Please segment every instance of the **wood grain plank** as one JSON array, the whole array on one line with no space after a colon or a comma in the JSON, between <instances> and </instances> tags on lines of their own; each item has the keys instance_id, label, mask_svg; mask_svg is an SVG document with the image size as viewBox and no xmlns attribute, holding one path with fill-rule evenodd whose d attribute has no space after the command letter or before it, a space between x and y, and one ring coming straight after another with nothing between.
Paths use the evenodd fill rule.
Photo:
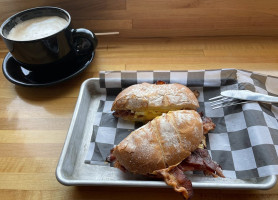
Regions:
<instances>
[{"instance_id":1,"label":"wood grain plank","mask_svg":"<svg viewBox=\"0 0 278 200\"><path fill-rule=\"evenodd\" d=\"M58 158L51 158L31 157L0 157L0 173L52 173L54 174L58 162Z\"/></svg>"},{"instance_id":2,"label":"wood grain plank","mask_svg":"<svg viewBox=\"0 0 278 200\"><path fill-rule=\"evenodd\" d=\"M196 37L174 38L155 38L135 39L137 38L129 39L121 39L123 38L112 39L106 38L107 46L107 51L113 51L130 50L134 51L139 50L154 50L152 51L161 50L174 50L178 51L189 50L208 50L210 49L215 50L232 51L250 49L255 49L259 51L267 49L277 49L278 45L278 41L277 37L228 37Z\"/></svg>"},{"instance_id":3,"label":"wood grain plank","mask_svg":"<svg viewBox=\"0 0 278 200\"><path fill-rule=\"evenodd\" d=\"M41 98L28 96L28 98L15 98L17 99L4 98L2 102L5 107L4 110L0 110L3 113L0 113L0 117L4 117L5 116L9 117L14 115L16 116L16 113L24 118L26 117L29 118L36 117L40 117L38 116L31 116L30 113L31 111L37 112L40 114L41 118L48 117L54 115L51 113L60 113L59 117L63 117L68 116L69 112L67 111L71 111L73 110L76 103L76 99L74 98L59 98L53 99L45 97ZM62 103L60 102L64 102L61 106L57 108L57 104Z\"/></svg>"},{"instance_id":4,"label":"wood grain plank","mask_svg":"<svg viewBox=\"0 0 278 200\"><path fill-rule=\"evenodd\" d=\"M207 16L201 17L185 17L177 19L173 17L169 17L165 16L165 18L155 19L133 19L133 29L162 29L160 30L167 29L177 29L178 26L181 29L190 29L188 28L194 29L199 27L205 30L208 29L235 29L246 28L246 24L249 24L249 28L259 28L263 29L265 27L271 29L276 29L277 24L272 22L277 21L278 16L270 16L266 19L262 20L262 17L237 17L239 16L233 17L229 17L229 19L225 19L225 23L223 22L224 20L218 17L211 17ZM209 20L212 23L208 23Z\"/></svg>"},{"instance_id":5,"label":"wood grain plank","mask_svg":"<svg viewBox=\"0 0 278 200\"><path fill-rule=\"evenodd\" d=\"M198 17L202 18L209 17L217 17L229 20L229 17L240 17L244 18L257 17L266 18L277 15L277 7L270 8L271 1L268 5L266 2L266 6L269 6L270 9L259 9L259 5L256 9L231 9L228 7L214 8L216 7L210 8L180 8L172 9L168 8L164 9L152 9L147 7L142 3L142 6L146 7L142 9L138 9L116 10L97 10L93 11L87 8L84 8L84 12L80 13L80 11L70 10L70 13L74 13L74 19L79 19L88 20L92 19L99 20L104 20L115 19L119 20L136 19L157 19L173 18L177 19L182 18ZM216 4L215 0L211 2Z\"/></svg>"},{"instance_id":6,"label":"wood grain plank","mask_svg":"<svg viewBox=\"0 0 278 200\"><path fill-rule=\"evenodd\" d=\"M50 143L54 143L52 144L59 143L64 143L67 132L68 131L62 130L0 130L0 143Z\"/></svg>"},{"instance_id":7,"label":"wood grain plank","mask_svg":"<svg viewBox=\"0 0 278 200\"><path fill-rule=\"evenodd\" d=\"M113 10L125 10L126 8L126 0L119 0L116 2L111 1L107 0L95 0L91 2L87 0L74 1L66 0L50 0L52 1L45 0L41 0L35 1L29 0L23 1L15 0L9 1L5 0L1 0L1 13L5 13L4 14L0 16L1 23L7 18L12 15L20 11L31 8L35 7L44 6L49 6L49 5L53 6L60 7L69 11L74 10L75 12L74 11L72 15L74 18L75 13L84 13L84 11L88 11L93 12L97 10L104 10L108 11Z\"/></svg>"},{"instance_id":8,"label":"wood grain plank","mask_svg":"<svg viewBox=\"0 0 278 200\"><path fill-rule=\"evenodd\" d=\"M81 84L84 80L83 81L82 76L75 77L72 79L68 81L64 82L59 85L55 85L48 87L36 88L24 87L12 84L2 76L0 83L1 83L0 88L0 97L3 98L15 98L16 95L18 99L24 100L22 101L37 102L42 101L42 102L58 99L62 96L65 98L77 97ZM70 85L74 87L72 87L61 90L61 85L66 86L66 85ZM35 92L36 96L32 95ZM10 88L10 90L6 89Z\"/></svg>"},{"instance_id":9,"label":"wood grain plank","mask_svg":"<svg viewBox=\"0 0 278 200\"><path fill-rule=\"evenodd\" d=\"M157 37L185 37L183 36L190 37L203 37L210 36L208 37L217 36L243 36L241 35L250 36L277 36L278 34L278 28L276 27L272 29L272 28L265 27L267 28L254 27L250 27L246 26L245 27L237 28L216 28L218 27L213 28L195 27L194 29L192 28L184 28L166 29L168 28L162 29L132 29L127 31L125 30L121 30L120 35L120 37L125 38L145 38L152 37L150 38Z\"/></svg>"},{"instance_id":10,"label":"wood grain plank","mask_svg":"<svg viewBox=\"0 0 278 200\"><path fill-rule=\"evenodd\" d=\"M63 189L64 185L63 187L56 179L55 174L51 172L52 173L0 173L0 182L1 182L0 186L0 190L3 189L9 189L28 190L54 190Z\"/></svg>"},{"instance_id":11,"label":"wood grain plank","mask_svg":"<svg viewBox=\"0 0 278 200\"><path fill-rule=\"evenodd\" d=\"M61 0L52 0L48 1L44 0L34 1L2 0L0 10L1 14L0 19L1 23L10 16L21 10L33 7L49 5L60 7L66 9L72 15L73 23L75 28L84 27L96 32L105 31L121 31L120 37L157 37L190 36L239 35L265 35L269 36L278 35L278 19L278 4L276 0L261 1L257 0L247 0L243 1L237 0L226 1L220 0L213 0L209 1L203 0L175 0L170 2L166 0L148 1L121 0L117 1L101 0L92 1L84 0L79 1Z\"/></svg>"},{"instance_id":12,"label":"wood grain plank","mask_svg":"<svg viewBox=\"0 0 278 200\"><path fill-rule=\"evenodd\" d=\"M187 70L233 68L245 69L262 73L278 76L278 60L277 56L278 42L278 37L186 37L178 38L168 37L175 27L165 32L157 33L157 36L167 36L167 38L150 38L149 33L156 33L154 29L141 29L135 35L125 32L134 38L100 37L99 46L95 59L87 69L78 76L66 82L47 88L27 88L14 85L5 79L4 75L0 73L0 192L0 199L10 200L55 199L119 199L123 200L130 199L162 200L171 199L183 199L170 188L155 188L91 187L69 187L61 185L55 178L55 171L71 119L74 108L82 82L91 77L98 77L99 70ZM212 16L212 12L221 13L224 18L238 14L244 18L244 9L248 14L252 13L257 16L275 15L275 4L273 8L262 5L262 10L257 9L259 4L249 2L252 10L246 7L242 10L234 6L229 3L214 1L192 1L191 9L183 8L175 8L175 5L184 5L182 1L173 2L168 11L174 16L179 17L184 12L204 16L208 13ZM234 199L243 200L273 200L278 198L278 184L271 190L223 190L195 189L194 199L198 200L205 199L230 200ZM166 1L161 1L164 5L156 10L153 18L151 14L151 8L136 7L135 0L132 8L127 6L127 10L113 10L110 6L109 10L97 11L100 15L91 13L102 20L125 20L129 20L128 16L132 13L133 17L137 19L160 19L159 13L163 7L167 7ZM229 5L234 8L225 15L226 9L216 12L220 5ZM94 21L89 13L81 13L78 17ZM3 48L0 52L0 56L4 56L7 50ZM146 34L148 38L137 37L141 33ZM5 47L1 40L0 49ZM213 10L213 3L218 3ZM197 33L194 30L188 33ZM124 31L137 31L132 29ZM180 30L183 34L186 30ZM67 7L72 3L68 2ZM203 8L204 13L200 13Z\"/></svg>"},{"instance_id":13,"label":"wood grain plank","mask_svg":"<svg viewBox=\"0 0 278 200\"><path fill-rule=\"evenodd\" d=\"M211 56L215 57L216 56L235 56L244 57L249 56L269 57L273 57L273 55L277 54L278 56L278 49L263 49L259 51L252 49L240 49L237 51L224 51L219 49L217 50L204 50L204 55L208 57Z\"/></svg>"},{"instance_id":14,"label":"wood grain plank","mask_svg":"<svg viewBox=\"0 0 278 200\"><path fill-rule=\"evenodd\" d=\"M71 119L71 117L65 118L22 118L18 116L10 119L8 118L0 118L0 126L2 130L14 130L18 128L28 130L65 130L69 127Z\"/></svg>"},{"instance_id":15,"label":"wood grain plank","mask_svg":"<svg viewBox=\"0 0 278 200\"><path fill-rule=\"evenodd\" d=\"M163 51L159 50L155 51L142 50L132 51L125 51L121 50L123 51L109 51L100 55L99 58L99 59L104 58L116 58L120 57L131 58L136 58L140 57L146 59L154 57L158 58L162 58L166 56L166 55L173 58L180 57L189 57L193 56L196 57L200 56L204 56L204 54L202 50L197 50L177 51L173 51L167 50Z\"/></svg>"},{"instance_id":16,"label":"wood grain plank","mask_svg":"<svg viewBox=\"0 0 278 200\"><path fill-rule=\"evenodd\" d=\"M22 158L31 157L40 157L51 158L55 158L59 157L60 154L63 146L63 144L49 144L29 143L20 143L22 144L14 143L0 143L0 153L1 151L0 157L24 157Z\"/></svg>"},{"instance_id":17,"label":"wood grain plank","mask_svg":"<svg viewBox=\"0 0 278 200\"><path fill-rule=\"evenodd\" d=\"M74 27L78 28L79 27L92 27L91 30L95 32L94 30L103 31L115 31L128 30L132 29L132 20L73 20L73 23Z\"/></svg>"},{"instance_id":18,"label":"wood grain plank","mask_svg":"<svg viewBox=\"0 0 278 200\"><path fill-rule=\"evenodd\" d=\"M140 1L132 0L127 0L127 9L133 10L137 9L140 10L160 10L173 9L194 8L202 8L221 9L225 8L246 10L250 9L252 10L260 8L263 10L265 9L268 10L275 10L275 6L277 6L278 5L277 1L274 0L266 2L250 0L246 0L242 1L241 0L237 0L227 1L229 2L218 0L214 1L198 0L174 0L170 1L158 0L154 1L144 0ZM269 7L267 3L271 3L274 7Z\"/></svg>"},{"instance_id":19,"label":"wood grain plank","mask_svg":"<svg viewBox=\"0 0 278 200\"><path fill-rule=\"evenodd\" d=\"M168 188L133 188L93 187L72 187L71 191L68 187L64 187L63 186L64 190L55 189L49 190L26 190L4 189L1 190L4 196L2 197L7 197L7 199L11 199L9 196L23 200L28 199L33 199L34 196L40 199L72 199L80 199L84 200L93 199L113 199L118 200L123 199L127 199L131 197L136 200L143 199L149 200L156 199L166 199L181 200L182 198L179 194L175 193L172 189ZM243 200L245 199L250 200L254 199L257 200L261 199L274 200L277 198L277 194L274 187L274 189L266 191L252 190L215 190L199 189L195 190L194 199L200 200L203 199L213 200L212 195L214 195L216 200L227 199L227 196L235 196L236 193L236 199ZM106 190L109 189L109 192Z\"/></svg>"},{"instance_id":20,"label":"wood grain plank","mask_svg":"<svg viewBox=\"0 0 278 200\"><path fill-rule=\"evenodd\" d=\"M140 58L132 58L127 57L123 55L119 58L123 59L121 61L117 58L111 58L107 61L106 58L99 58L99 60L103 61L103 62L111 64L113 63L118 64L121 62L125 62L127 65L130 64L139 64L143 65L145 64L146 66L152 64L162 65L173 64L173 63L178 64L186 64L184 63L191 64L209 64L216 63L214 64L223 63L262 63L260 62L269 63L277 63L278 59L277 57L266 57L268 58L262 57L250 57L235 57L237 58L231 57L214 57L210 59L206 57L197 56L187 57L165 58L163 58L159 55L147 58L142 59Z\"/></svg>"}]
</instances>

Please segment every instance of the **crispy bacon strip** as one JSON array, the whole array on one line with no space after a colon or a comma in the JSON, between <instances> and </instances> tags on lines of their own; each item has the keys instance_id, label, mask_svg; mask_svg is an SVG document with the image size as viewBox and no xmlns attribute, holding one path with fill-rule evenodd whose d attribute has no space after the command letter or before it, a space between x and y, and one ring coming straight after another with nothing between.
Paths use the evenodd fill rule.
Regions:
<instances>
[{"instance_id":1,"label":"crispy bacon strip","mask_svg":"<svg viewBox=\"0 0 278 200\"><path fill-rule=\"evenodd\" d=\"M204 134L207 134L209 131L214 130L214 129L216 126L213 122L211 118L207 117L204 116L202 112L200 113L199 113L202 119L203 123L203 130Z\"/></svg>"},{"instance_id":2,"label":"crispy bacon strip","mask_svg":"<svg viewBox=\"0 0 278 200\"><path fill-rule=\"evenodd\" d=\"M155 171L158 177L163 177L164 180L168 185L173 187L175 191L181 193L185 199L188 199L192 197L193 196L193 192L192 183L186 176L182 170L177 167L172 167L174 168L168 168L160 170Z\"/></svg>"},{"instance_id":3,"label":"crispy bacon strip","mask_svg":"<svg viewBox=\"0 0 278 200\"><path fill-rule=\"evenodd\" d=\"M197 99L200 95L200 92L197 90L192 90L192 91L196 97Z\"/></svg>"},{"instance_id":4,"label":"crispy bacon strip","mask_svg":"<svg viewBox=\"0 0 278 200\"><path fill-rule=\"evenodd\" d=\"M210 156L207 149L205 149L197 148L191 155L181 162L178 166L182 171L203 171L205 175L211 175L215 177L219 176L224 178L225 177L222 172L220 165L213 161Z\"/></svg>"},{"instance_id":5,"label":"crispy bacon strip","mask_svg":"<svg viewBox=\"0 0 278 200\"><path fill-rule=\"evenodd\" d=\"M165 81L159 80L154 84L158 85L162 85L167 84Z\"/></svg>"},{"instance_id":6,"label":"crispy bacon strip","mask_svg":"<svg viewBox=\"0 0 278 200\"><path fill-rule=\"evenodd\" d=\"M205 175L212 175L213 177L217 177L219 176L224 178L225 177L222 172L220 165L213 161L209 155L207 149L204 149L198 148L187 158L183 161L177 166L172 168L168 168L156 171L158 178L162 176L164 180L168 185L173 187L176 192L180 192L186 200L193 196L193 190L191 181L187 178L184 172L189 171L203 171Z\"/></svg>"},{"instance_id":7,"label":"crispy bacon strip","mask_svg":"<svg viewBox=\"0 0 278 200\"><path fill-rule=\"evenodd\" d=\"M113 111L113 116L117 118L122 117L130 116L134 116L134 112L133 114L130 110L118 110L114 112Z\"/></svg>"},{"instance_id":8,"label":"crispy bacon strip","mask_svg":"<svg viewBox=\"0 0 278 200\"><path fill-rule=\"evenodd\" d=\"M116 157L113 155L114 149L113 147L110 151L110 155L106 157L106 161L110 163L114 162L115 160L116 162Z\"/></svg>"}]
</instances>

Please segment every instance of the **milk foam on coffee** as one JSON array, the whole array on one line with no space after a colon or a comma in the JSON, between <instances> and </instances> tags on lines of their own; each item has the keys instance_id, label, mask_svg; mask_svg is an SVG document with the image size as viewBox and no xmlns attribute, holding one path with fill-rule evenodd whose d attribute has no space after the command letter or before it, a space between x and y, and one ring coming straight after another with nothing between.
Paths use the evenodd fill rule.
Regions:
<instances>
[{"instance_id":1,"label":"milk foam on coffee","mask_svg":"<svg viewBox=\"0 0 278 200\"><path fill-rule=\"evenodd\" d=\"M9 39L19 41L25 41L38 39L43 38L49 36L58 32L67 26L68 22L64 19L60 17L54 16L47 16L45 17L39 17L24 21L18 24L14 27L12 28L7 37Z\"/></svg>"}]
</instances>

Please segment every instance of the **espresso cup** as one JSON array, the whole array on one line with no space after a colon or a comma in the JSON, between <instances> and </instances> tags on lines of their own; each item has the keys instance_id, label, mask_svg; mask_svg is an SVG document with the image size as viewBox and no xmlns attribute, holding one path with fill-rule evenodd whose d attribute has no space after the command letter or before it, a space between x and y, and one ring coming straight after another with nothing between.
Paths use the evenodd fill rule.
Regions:
<instances>
[{"instance_id":1,"label":"espresso cup","mask_svg":"<svg viewBox=\"0 0 278 200\"><path fill-rule=\"evenodd\" d=\"M81 56L94 51L98 43L98 41L94 33L84 28L73 29L71 25L71 17L68 12L60 8L46 6L48 7L38 7L25 10L18 13L10 17L1 25L0 32L2 38L14 59L21 64L25 68L32 71L37 70L46 69L52 66L62 66L58 64L74 58L77 56ZM31 27L34 25L36 20L41 20L43 19L48 20L49 25L45 28L37 28ZM31 25L29 32L22 34L21 32ZM57 18L59 18L63 23L58 22ZM47 28L52 26L54 22L54 28ZM12 33L15 33L12 38ZM61 26L57 28L58 24Z\"/></svg>"}]
</instances>

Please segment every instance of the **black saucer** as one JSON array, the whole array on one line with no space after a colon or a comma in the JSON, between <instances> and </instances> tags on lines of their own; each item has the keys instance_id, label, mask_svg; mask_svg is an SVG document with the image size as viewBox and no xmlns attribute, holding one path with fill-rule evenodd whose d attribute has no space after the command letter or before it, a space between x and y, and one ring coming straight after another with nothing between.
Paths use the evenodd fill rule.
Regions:
<instances>
[{"instance_id":1,"label":"black saucer","mask_svg":"<svg viewBox=\"0 0 278 200\"><path fill-rule=\"evenodd\" d=\"M54 68L51 66L48 70L40 71L30 71L26 69L12 57L11 53L9 52L4 59L2 66L3 72L6 78L11 82L18 85L24 86L35 87L48 86L56 84L62 82L71 78L75 76L81 72L86 69L93 59L95 54L93 51L89 53L81 56L81 55L76 56L69 62L64 63Z\"/></svg>"}]
</instances>

